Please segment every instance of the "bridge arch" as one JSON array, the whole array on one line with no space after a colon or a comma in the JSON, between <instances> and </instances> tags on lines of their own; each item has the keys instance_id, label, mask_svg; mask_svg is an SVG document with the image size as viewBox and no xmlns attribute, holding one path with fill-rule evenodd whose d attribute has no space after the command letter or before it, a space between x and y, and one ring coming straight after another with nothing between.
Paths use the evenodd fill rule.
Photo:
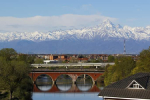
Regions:
<instances>
[{"instance_id":1,"label":"bridge arch","mask_svg":"<svg viewBox=\"0 0 150 100\"><path fill-rule=\"evenodd\" d=\"M55 81L55 85L57 86L58 90L65 92L65 91L69 91L71 89L73 81L72 83L72 77L70 75L66 74L60 74Z\"/></svg>"},{"instance_id":2,"label":"bridge arch","mask_svg":"<svg viewBox=\"0 0 150 100\"><path fill-rule=\"evenodd\" d=\"M39 90L44 91L48 91L52 88L54 84L53 80L51 76L47 74L42 74L38 76L35 80L36 86Z\"/></svg>"},{"instance_id":3,"label":"bridge arch","mask_svg":"<svg viewBox=\"0 0 150 100\"><path fill-rule=\"evenodd\" d=\"M63 75L69 76L72 82L73 78L68 74L60 74L55 80L55 84L57 82L58 78L62 76Z\"/></svg>"},{"instance_id":4,"label":"bridge arch","mask_svg":"<svg viewBox=\"0 0 150 100\"><path fill-rule=\"evenodd\" d=\"M36 84L37 89L38 89L43 92L50 91L52 89L53 85L51 86L37 86Z\"/></svg>"},{"instance_id":5,"label":"bridge arch","mask_svg":"<svg viewBox=\"0 0 150 100\"><path fill-rule=\"evenodd\" d=\"M94 80L90 75L86 74L82 74L78 76L76 82L77 88L81 91L85 92L90 90L94 85L95 81Z\"/></svg>"},{"instance_id":6,"label":"bridge arch","mask_svg":"<svg viewBox=\"0 0 150 100\"><path fill-rule=\"evenodd\" d=\"M54 81L52 77L48 74L41 74L37 76L35 80L36 83L36 79L37 80L39 76L45 75L49 77L50 77L51 81L52 79L52 84L54 84Z\"/></svg>"}]
</instances>

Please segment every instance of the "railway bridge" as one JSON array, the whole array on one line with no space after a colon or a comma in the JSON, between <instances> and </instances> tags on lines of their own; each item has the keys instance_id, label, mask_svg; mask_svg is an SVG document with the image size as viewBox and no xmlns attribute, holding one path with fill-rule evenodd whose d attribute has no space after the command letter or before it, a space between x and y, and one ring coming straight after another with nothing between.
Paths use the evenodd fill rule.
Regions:
<instances>
[{"instance_id":1,"label":"railway bridge","mask_svg":"<svg viewBox=\"0 0 150 100\"><path fill-rule=\"evenodd\" d=\"M84 75L86 75L90 76L93 82L93 84L90 90L87 91L90 92L95 92L100 90L95 86L95 81L97 81L97 80L104 72L104 70L94 69L57 69L53 70L49 69L42 69L38 68L36 69L32 69L32 70L29 75L33 81L34 83L34 92L42 92L36 85L36 81L38 77L44 74L44 75L48 75L52 80L52 88L50 90L46 91L43 92L58 92L60 91L57 86L56 83L56 81L59 76L64 74L70 76L72 80L72 84L71 88L67 91L65 92L83 92L77 87L76 82L77 78L82 75L86 76Z\"/></svg>"},{"instance_id":2,"label":"railway bridge","mask_svg":"<svg viewBox=\"0 0 150 100\"><path fill-rule=\"evenodd\" d=\"M72 85L73 83L72 87L75 87L72 90L72 88L67 92L74 90L72 91L76 90L78 92L79 92L81 91L76 89L78 88L75 88L76 85L74 85L79 77L83 75L84 76L89 75L87 76L91 77L92 81L93 81L93 85L91 89L90 91L97 90L95 87L93 87L95 84L95 83L100 76L104 73L104 70L98 68L97 66L100 66L105 67L108 63L91 64L91 63L89 64L33 64L31 65L32 69L32 70L29 74L30 78L32 79L35 84L34 85L34 90L38 92L40 91L36 85L36 81L39 76L44 75L48 75L52 80L52 89L49 90L49 92L52 92L54 89L54 91L58 91L56 87L56 80L57 80L59 76L64 75L64 74L70 76L70 77L72 80ZM93 68L85 68L82 66L94 66L95 68L91 67ZM77 66L79 68L74 68ZM112 65L113 65L113 63L109 64ZM64 67L65 68L60 68L60 67Z\"/></svg>"},{"instance_id":3,"label":"railway bridge","mask_svg":"<svg viewBox=\"0 0 150 100\"><path fill-rule=\"evenodd\" d=\"M53 83L55 83L57 79L60 75L65 74L71 77L72 81L72 83L75 83L78 77L82 75L86 75L90 76L93 82L94 85L96 80L97 82L97 80L104 72L104 70L86 69L79 70L79 69L76 71L72 69L73 70L55 70L41 69L42 70L36 69L38 70L34 69L30 72L30 73L29 75L34 82L36 82L36 80L38 77L39 76L45 74L49 76L52 80Z\"/></svg>"},{"instance_id":4,"label":"railway bridge","mask_svg":"<svg viewBox=\"0 0 150 100\"><path fill-rule=\"evenodd\" d=\"M43 74L45 74L51 77L52 81L55 82L60 75L65 74L71 77L72 78L72 82L75 83L77 78L81 75L89 75L92 79L94 84L98 77L99 77L103 74L104 70L101 70L97 68L99 67L103 68L104 67L108 64L110 65L114 65L114 63L58 63L56 64L31 64L32 69L33 68L29 75L30 75L30 76L34 82L36 81L37 77ZM96 68L83 68L84 66L88 66L93 67L93 66ZM62 69L57 67L65 67ZM74 68L77 67L79 68Z\"/></svg>"}]
</instances>

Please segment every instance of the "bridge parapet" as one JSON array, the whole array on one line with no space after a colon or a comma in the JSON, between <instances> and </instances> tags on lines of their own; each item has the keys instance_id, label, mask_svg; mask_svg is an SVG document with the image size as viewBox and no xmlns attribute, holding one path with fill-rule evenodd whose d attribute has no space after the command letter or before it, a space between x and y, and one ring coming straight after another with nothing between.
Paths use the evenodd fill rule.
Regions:
<instances>
[{"instance_id":1,"label":"bridge parapet","mask_svg":"<svg viewBox=\"0 0 150 100\"><path fill-rule=\"evenodd\" d=\"M95 66L95 67L99 66L104 67L109 64L109 65L113 65L116 63L58 63L54 64L31 64L31 67L37 67L35 68L42 67L71 67L84 66Z\"/></svg>"},{"instance_id":2,"label":"bridge parapet","mask_svg":"<svg viewBox=\"0 0 150 100\"><path fill-rule=\"evenodd\" d=\"M74 68L70 69L58 69L60 68L56 69L42 68L35 68L37 69L33 68L35 69L31 69L31 72L103 72L106 70L96 69L89 68L77 69L79 68L73 69Z\"/></svg>"}]
</instances>

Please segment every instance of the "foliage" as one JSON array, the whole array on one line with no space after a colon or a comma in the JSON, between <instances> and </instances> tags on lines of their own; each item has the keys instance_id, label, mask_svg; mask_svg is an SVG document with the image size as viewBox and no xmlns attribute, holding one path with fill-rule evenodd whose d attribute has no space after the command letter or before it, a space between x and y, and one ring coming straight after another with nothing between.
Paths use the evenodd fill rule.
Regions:
<instances>
[{"instance_id":1,"label":"foliage","mask_svg":"<svg viewBox=\"0 0 150 100\"><path fill-rule=\"evenodd\" d=\"M78 58L84 58L86 56L82 55L79 55Z\"/></svg>"},{"instance_id":2,"label":"foliage","mask_svg":"<svg viewBox=\"0 0 150 100\"><path fill-rule=\"evenodd\" d=\"M33 64L34 62L35 56L32 56L24 54L19 54L18 58L16 58L20 61L25 61L26 63Z\"/></svg>"},{"instance_id":3,"label":"foliage","mask_svg":"<svg viewBox=\"0 0 150 100\"><path fill-rule=\"evenodd\" d=\"M27 83L22 82L28 77L28 74L30 70L30 64L25 61L22 61L25 59L20 59L20 57L17 58L17 52L16 54L15 50L6 48L7 49L4 49L0 50L0 78L1 82L0 80L0 85L3 86L4 89L9 91L10 95L10 99L12 100L13 94L19 87L20 89L20 85L22 84L26 85ZM20 91L19 93L21 93ZM7 53L9 54L6 54Z\"/></svg>"},{"instance_id":4,"label":"foliage","mask_svg":"<svg viewBox=\"0 0 150 100\"><path fill-rule=\"evenodd\" d=\"M113 66L107 65L104 73L104 82L105 86L106 86L113 82L113 77L112 76L115 71L114 67L115 69L115 66Z\"/></svg>"},{"instance_id":5,"label":"foliage","mask_svg":"<svg viewBox=\"0 0 150 100\"><path fill-rule=\"evenodd\" d=\"M16 57L17 52L13 49L11 48L3 48L5 49L1 49L0 52L0 56L6 59L6 60L10 60Z\"/></svg>"},{"instance_id":6,"label":"foliage","mask_svg":"<svg viewBox=\"0 0 150 100\"><path fill-rule=\"evenodd\" d=\"M108 62L114 62L115 60L114 56L109 55L108 58Z\"/></svg>"},{"instance_id":7,"label":"foliage","mask_svg":"<svg viewBox=\"0 0 150 100\"><path fill-rule=\"evenodd\" d=\"M136 64L134 60L130 57L127 57L123 56L125 57L120 57L120 58L115 60L115 65L109 66L111 65L106 66L105 72L104 74L104 78L105 76L104 82L106 86L109 85L109 84L117 81L127 77L130 75L131 75L131 71L136 67Z\"/></svg>"},{"instance_id":8,"label":"foliage","mask_svg":"<svg viewBox=\"0 0 150 100\"><path fill-rule=\"evenodd\" d=\"M118 76L119 80L120 80L130 75L132 69L133 70L136 66L136 64L134 60L130 57L121 57L121 58L116 60L115 62L116 68L116 72L120 74Z\"/></svg>"},{"instance_id":9,"label":"foliage","mask_svg":"<svg viewBox=\"0 0 150 100\"><path fill-rule=\"evenodd\" d=\"M96 67L100 70L105 70L105 67L101 66Z\"/></svg>"},{"instance_id":10,"label":"foliage","mask_svg":"<svg viewBox=\"0 0 150 100\"><path fill-rule=\"evenodd\" d=\"M21 81L21 85L20 83L14 94L15 97L18 97L19 100L32 100L31 96L32 98L32 93L31 92L33 89L33 84L30 78L28 77L27 77ZM27 84L24 84L25 83Z\"/></svg>"},{"instance_id":11,"label":"foliage","mask_svg":"<svg viewBox=\"0 0 150 100\"><path fill-rule=\"evenodd\" d=\"M102 76L98 77L97 81L99 84L100 85L104 85L104 75L100 75Z\"/></svg>"},{"instance_id":12,"label":"foliage","mask_svg":"<svg viewBox=\"0 0 150 100\"><path fill-rule=\"evenodd\" d=\"M34 63L37 64L43 64L43 62L44 64L43 59L39 58L35 58Z\"/></svg>"},{"instance_id":13,"label":"foliage","mask_svg":"<svg viewBox=\"0 0 150 100\"><path fill-rule=\"evenodd\" d=\"M150 46L147 50L143 50L140 54L139 56L139 60L137 62L137 66L133 69L132 74L135 74L141 72L150 72Z\"/></svg>"}]
</instances>

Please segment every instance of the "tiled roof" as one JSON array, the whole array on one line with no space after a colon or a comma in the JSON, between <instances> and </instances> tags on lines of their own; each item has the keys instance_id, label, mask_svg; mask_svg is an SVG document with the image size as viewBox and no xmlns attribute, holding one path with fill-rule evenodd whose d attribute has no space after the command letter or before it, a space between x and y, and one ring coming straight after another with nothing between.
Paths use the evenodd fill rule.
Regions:
<instances>
[{"instance_id":1,"label":"tiled roof","mask_svg":"<svg viewBox=\"0 0 150 100\"><path fill-rule=\"evenodd\" d=\"M78 58L78 60L88 60L88 58Z\"/></svg>"},{"instance_id":2,"label":"tiled roof","mask_svg":"<svg viewBox=\"0 0 150 100\"><path fill-rule=\"evenodd\" d=\"M101 91L103 92L100 92L99 96L104 96L113 97L128 98L135 98L146 99L150 99L150 91L149 90L137 89L114 89L112 88L108 89L108 88Z\"/></svg>"},{"instance_id":3,"label":"tiled roof","mask_svg":"<svg viewBox=\"0 0 150 100\"><path fill-rule=\"evenodd\" d=\"M135 81L139 83L140 85L146 89L148 89L147 85L148 85L149 76L145 76L145 77L135 79Z\"/></svg>"},{"instance_id":4,"label":"tiled roof","mask_svg":"<svg viewBox=\"0 0 150 100\"><path fill-rule=\"evenodd\" d=\"M119 81L107 86L108 87L103 88L105 89L103 90L99 93L99 96L117 97L128 98L139 98L146 99L150 99L150 73L139 73L134 75L133 75L124 79ZM143 88L144 86L144 89L130 89L126 88L130 85L129 84L134 80L139 83Z\"/></svg>"}]
</instances>

